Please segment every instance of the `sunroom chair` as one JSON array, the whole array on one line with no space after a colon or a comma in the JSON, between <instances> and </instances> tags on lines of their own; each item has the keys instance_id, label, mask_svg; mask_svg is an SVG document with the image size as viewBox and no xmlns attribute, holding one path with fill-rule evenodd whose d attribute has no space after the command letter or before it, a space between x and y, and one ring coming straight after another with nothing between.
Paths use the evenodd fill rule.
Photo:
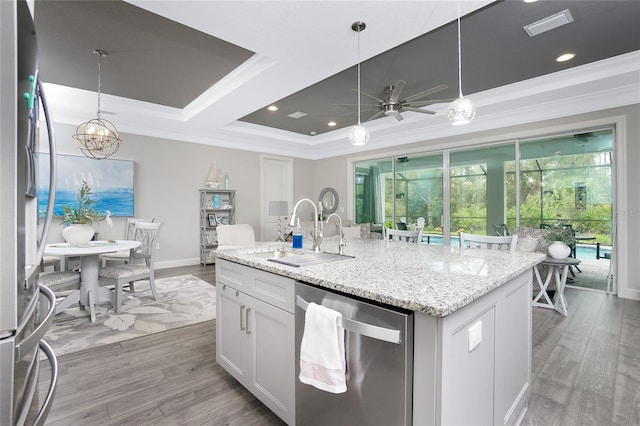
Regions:
<instances>
[{"instance_id":1,"label":"sunroom chair","mask_svg":"<svg viewBox=\"0 0 640 426\"><path fill-rule=\"evenodd\" d=\"M502 250L508 251L515 254L517 247L517 235L505 236L495 236L479 235L460 232L459 235L459 239L461 250L470 249L479 249Z\"/></svg>"},{"instance_id":2,"label":"sunroom chair","mask_svg":"<svg viewBox=\"0 0 640 426\"><path fill-rule=\"evenodd\" d=\"M388 227L386 230L386 236L387 242L402 242L422 244L422 237L423 233L422 229L414 231L393 229Z\"/></svg>"},{"instance_id":3,"label":"sunroom chair","mask_svg":"<svg viewBox=\"0 0 640 426\"><path fill-rule=\"evenodd\" d=\"M161 221L157 223L139 222L135 224L134 236L133 239L141 242L141 246L137 249L131 250L128 264L109 266L100 269L99 274L100 283L104 285L115 285L115 300L116 314L121 312L123 288L125 284L129 284L129 291L134 292L134 282L146 279L150 280L149 281L154 300L157 300L157 293L155 285L154 276L155 246L158 240L162 225ZM144 260L139 264L137 260Z\"/></svg>"},{"instance_id":4,"label":"sunroom chair","mask_svg":"<svg viewBox=\"0 0 640 426\"><path fill-rule=\"evenodd\" d=\"M124 236L123 240L134 240L135 223L142 222L152 223L155 219L147 219L141 218L129 217L126 224L125 229ZM119 261L124 263L128 263L129 259L129 251L121 251L117 252L104 254L101 256L102 260L102 267L107 267L107 261Z\"/></svg>"},{"instance_id":5,"label":"sunroom chair","mask_svg":"<svg viewBox=\"0 0 640 426\"><path fill-rule=\"evenodd\" d=\"M492 225L495 231L497 236L510 236L511 234L506 224L494 224Z\"/></svg>"}]
</instances>

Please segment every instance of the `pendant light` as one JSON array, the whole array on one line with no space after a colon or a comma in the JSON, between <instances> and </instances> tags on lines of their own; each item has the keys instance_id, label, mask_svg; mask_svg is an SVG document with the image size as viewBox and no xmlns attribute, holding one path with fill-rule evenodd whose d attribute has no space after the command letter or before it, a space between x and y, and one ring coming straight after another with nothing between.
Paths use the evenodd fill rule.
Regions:
<instances>
[{"instance_id":1,"label":"pendant light","mask_svg":"<svg viewBox=\"0 0 640 426\"><path fill-rule=\"evenodd\" d=\"M82 151L85 156L95 159L105 159L111 157L119 148L121 141L118 131L112 123L107 120L101 118L100 104L101 86L101 60L108 55L103 51L98 49L93 51L98 57L98 94L97 117L81 124L77 127L76 134L72 136L76 141L78 148Z\"/></svg>"},{"instance_id":2,"label":"pendant light","mask_svg":"<svg viewBox=\"0 0 640 426\"><path fill-rule=\"evenodd\" d=\"M351 29L358 33L358 62L357 66L358 80L358 117L357 124L352 127L349 132L349 139L354 146L361 146L366 144L369 139L369 132L367 128L361 125L360 117L361 113L361 100L360 61L360 32L366 28L366 23L359 21L352 23Z\"/></svg>"},{"instance_id":3,"label":"pendant light","mask_svg":"<svg viewBox=\"0 0 640 426\"><path fill-rule=\"evenodd\" d=\"M458 73L459 93L459 97L450 104L448 108L448 120L454 125L462 125L470 123L475 116L475 106L471 100L463 97L462 90L462 82L461 77L462 73L461 56L460 16L460 0L458 0L457 36L458 40Z\"/></svg>"}]
</instances>

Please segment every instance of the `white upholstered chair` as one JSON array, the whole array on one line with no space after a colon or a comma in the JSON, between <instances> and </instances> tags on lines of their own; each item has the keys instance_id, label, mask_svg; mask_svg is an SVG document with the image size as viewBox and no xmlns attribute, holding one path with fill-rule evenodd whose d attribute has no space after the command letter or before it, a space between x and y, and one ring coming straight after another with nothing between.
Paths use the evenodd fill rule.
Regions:
<instances>
[{"instance_id":1,"label":"white upholstered chair","mask_svg":"<svg viewBox=\"0 0 640 426\"><path fill-rule=\"evenodd\" d=\"M424 229L425 223L425 218L423 217L418 217L416 221L416 228L419 229L417 230Z\"/></svg>"},{"instance_id":2,"label":"white upholstered chair","mask_svg":"<svg viewBox=\"0 0 640 426\"><path fill-rule=\"evenodd\" d=\"M126 224L125 229L124 236L124 240L134 240L135 225L139 222L143 222L152 223L155 219L147 219L141 218L129 217ZM119 251L119 252L103 254L101 257L102 261L102 267L107 267L107 261L119 261L124 263L128 263L129 259L129 251Z\"/></svg>"},{"instance_id":3,"label":"white upholstered chair","mask_svg":"<svg viewBox=\"0 0 640 426\"><path fill-rule=\"evenodd\" d=\"M135 224L134 236L133 239L141 242L141 246L137 249L131 250L129 263L125 264L104 267L100 269L99 274L100 283L106 285L115 285L115 297L116 313L120 313L122 302L123 286L128 283L130 291L134 293L134 282L145 279L149 280L150 286L154 299L157 300L157 293L154 278L154 274L155 246L158 240L162 225L161 221L157 223L139 222ZM142 263L136 262L142 258Z\"/></svg>"},{"instance_id":4,"label":"white upholstered chair","mask_svg":"<svg viewBox=\"0 0 640 426\"><path fill-rule=\"evenodd\" d=\"M386 235L387 241L398 242L402 242L415 243L419 244L423 242L422 241L423 230L421 229L414 231L402 230L387 228L386 231Z\"/></svg>"},{"instance_id":5,"label":"white upholstered chair","mask_svg":"<svg viewBox=\"0 0 640 426\"><path fill-rule=\"evenodd\" d=\"M459 236L460 246L462 250L467 249L481 249L504 250L515 253L517 246L517 235L505 236L493 236L469 234L460 231Z\"/></svg>"},{"instance_id":6,"label":"white upholstered chair","mask_svg":"<svg viewBox=\"0 0 640 426\"><path fill-rule=\"evenodd\" d=\"M55 293L58 291L67 289L71 287L77 290L80 286L80 272L76 271L55 271L53 272L48 272L40 273L37 279L38 284L40 284L49 288ZM60 310L56 309L55 313L57 314L61 312Z\"/></svg>"},{"instance_id":7,"label":"white upholstered chair","mask_svg":"<svg viewBox=\"0 0 640 426\"><path fill-rule=\"evenodd\" d=\"M218 249L245 247L255 247L255 236L253 228L247 224L236 224L232 225L219 225L216 227L218 244Z\"/></svg>"}]
</instances>

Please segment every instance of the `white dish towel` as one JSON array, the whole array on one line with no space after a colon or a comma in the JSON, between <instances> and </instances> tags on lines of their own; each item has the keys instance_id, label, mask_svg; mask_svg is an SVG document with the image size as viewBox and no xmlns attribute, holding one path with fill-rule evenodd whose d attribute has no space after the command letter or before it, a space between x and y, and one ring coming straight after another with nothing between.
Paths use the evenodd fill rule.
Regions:
<instances>
[{"instance_id":1,"label":"white dish towel","mask_svg":"<svg viewBox=\"0 0 640 426\"><path fill-rule=\"evenodd\" d=\"M307 307L305 318L305 323L300 350L300 371L299 380L303 383L311 385L319 389L332 393L346 393L346 368L344 343L345 333L344 329L337 325L337 319L343 317L341 313L312 302Z\"/></svg>"}]
</instances>

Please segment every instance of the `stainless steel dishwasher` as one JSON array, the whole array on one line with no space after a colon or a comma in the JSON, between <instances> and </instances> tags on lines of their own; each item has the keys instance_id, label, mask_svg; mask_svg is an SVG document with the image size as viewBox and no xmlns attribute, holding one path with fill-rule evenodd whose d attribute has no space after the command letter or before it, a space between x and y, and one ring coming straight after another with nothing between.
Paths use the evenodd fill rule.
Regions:
<instances>
[{"instance_id":1,"label":"stainless steel dishwasher","mask_svg":"<svg viewBox=\"0 0 640 426\"><path fill-rule=\"evenodd\" d=\"M367 302L303 283L296 282L296 315L295 319L296 339L296 425L411 425L412 418L413 312ZM347 371L347 392L340 394L328 393L302 383L298 378L300 371L300 347L304 326L306 307L311 301L342 313L342 325L345 330L345 344Z\"/></svg>"}]
</instances>

